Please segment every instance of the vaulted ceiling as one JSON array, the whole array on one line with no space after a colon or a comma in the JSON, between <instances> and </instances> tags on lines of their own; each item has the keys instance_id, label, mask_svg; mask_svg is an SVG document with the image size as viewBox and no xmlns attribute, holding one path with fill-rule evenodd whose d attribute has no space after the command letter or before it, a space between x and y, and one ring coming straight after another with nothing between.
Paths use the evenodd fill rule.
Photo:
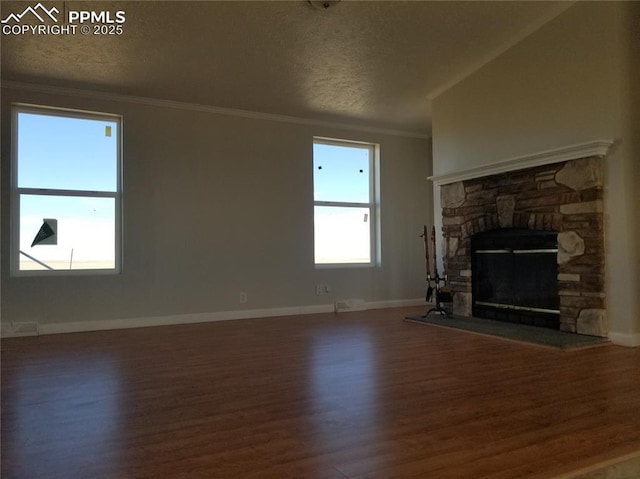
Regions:
<instances>
[{"instance_id":1,"label":"vaulted ceiling","mask_svg":"<svg viewBox=\"0 0 640 479\"><path fill-rule=\"evenodd\" d=\"M345 123L351 122L421 134L430 133L430 99L566 9L569 2L473 1L342 1L326 9L316 9L308 1L171 1L87 2L42 0L43 5L60 9L61 25L69 11L125 11L126 17L122 35L2 35L2 80L24 82L101 91ZM2 1L0 11L3 19L36 3Z\"/></svg>"}]
</instances>

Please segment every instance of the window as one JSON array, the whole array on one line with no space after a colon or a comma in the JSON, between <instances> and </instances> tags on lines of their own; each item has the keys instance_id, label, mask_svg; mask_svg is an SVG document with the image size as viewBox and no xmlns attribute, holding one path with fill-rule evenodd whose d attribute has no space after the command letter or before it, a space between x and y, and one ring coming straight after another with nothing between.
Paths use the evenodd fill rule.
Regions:
<instances>
[{"instance_id":1,"label":"window","mask_svg":"<svg viewBox=\"0 0 640 479\"><path fill-rule=\"evenodd\" d=\"M22 105L13 105L12 230L12 273L17 274L50 274L54 272L75 272L79 271L116 272L120 269L121 151L121 120L119 116Z\"/></svg>"},{"instance_id":2,"label":"window","mask_svg":"<svg viewBox=\"0 0 640 479\"><path fill-rule=\"evenodd\" d=\"M315 138L313 151L314 191L314 244L316 265L375 265L379 260L379 203L377 183L377 145L355 142Z\"/></svg>"}]
</instances>

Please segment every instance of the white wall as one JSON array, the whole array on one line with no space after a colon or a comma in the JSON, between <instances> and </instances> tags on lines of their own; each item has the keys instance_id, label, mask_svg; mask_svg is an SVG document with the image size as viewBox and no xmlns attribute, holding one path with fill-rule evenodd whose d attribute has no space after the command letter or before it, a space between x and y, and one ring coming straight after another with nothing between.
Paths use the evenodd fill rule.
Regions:
<instances>
[{"instance_id":1,"label":"white wall","mask_svg":"<svg viewBox=\"0 0 640 479\"><path fill-rule=\"evenodd\" d=\"M631 101L632 89L631 67L638 59L632 53L631 5L627 3L597 2L579 2L515 46L434 100L433 109L434 175L441 175L528 154L602 138L615 138L616 144L607 159L606 228L608 306L611 336L621 338L620 342L640 342L640 279L638 275L638 188L638 150L631 145L637 140L637 103L634 111ZM632 118L635 111L635 131Z\"/></svg>"},{"instance_id":2,"label":"white wall","mask_svg":"<svg viewBox=\"0 0 640 479\"><path fill-rule=\"evenodd\" d=\"M629 136L631 143L630 167L635 170L635 175L631 174L631 187L636 196L630 199L631 203L636 208L630 207L630 220L635 226L635 236L630 243L635 246L635 264L630 256L631 268L636 272L632 284L636 286L635 303L635 309L638 320L635 330L640 336L640 87L640 2L633 2L629 4L631 20L627 38L629 43L628 56L628 63L631 69L627 86L631 99L629 103L631 112L628 124Z\"/></svg>"},{"instance_id":3,"label":"white wall","mask_svg":"<svg viewBox=\"0 0 640 479\"><path fill-rule=\"evenodd\" d=\"M48 94L11 87L2 89L2 321L37 321L42 324L62 322L95 321L240 310L306 306L332 303L335 299L358 298L373 302L421 298L424 294L422 246L419 236L423 224L432 222L432 207L425 179L431 172L431 146L429 140L394 135L289 122L272 121L63 94ZM121 274L110 276L52 277L9 277L8 217L9 213L10 102L22 102L120 114L124 115L124 266ZM382 240L382 268L316 270L313 263L312 140L314 135L379 143L381 154ZM333 293L319 298L315 295L315 283L330 284ZM239 305L239 291L248 291L249 302Z\"/></svg>"}]
</instances>

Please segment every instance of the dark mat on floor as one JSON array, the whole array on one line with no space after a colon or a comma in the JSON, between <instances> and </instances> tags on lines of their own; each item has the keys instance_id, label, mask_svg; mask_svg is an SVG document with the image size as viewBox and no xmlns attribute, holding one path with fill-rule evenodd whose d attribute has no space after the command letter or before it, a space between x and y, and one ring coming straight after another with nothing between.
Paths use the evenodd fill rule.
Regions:
<instances>
[{"instance_id":1,"label":"dark mat on floor","mask_svg":"<svg viewBox=\"0 0 640 479\"><path fill-rule=\"evenodd\" d=\"M486 319L455 317L448 318L435 312L425 318L420 316L412 316L404 318L407 320L439 326L453 328L496 337L533 344L561 349L570 349L587 347L610 342L605 338L568 333L544 328L510 323Z\"/></svg>"}]
</instances>

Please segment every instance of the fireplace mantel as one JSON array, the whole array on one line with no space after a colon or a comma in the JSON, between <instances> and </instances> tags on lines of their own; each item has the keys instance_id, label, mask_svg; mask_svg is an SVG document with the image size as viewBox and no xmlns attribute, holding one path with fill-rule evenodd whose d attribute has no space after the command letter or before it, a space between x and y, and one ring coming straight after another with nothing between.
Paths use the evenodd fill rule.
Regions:
<instances>
[{"instance_id":1,"label":"fireplace mantel","mask_svg":"<svg viewBox=\"0 0 640 479\"><path fill-rule=\"evenodd\" d=\"M456 172L428 177L435 185L440 186L466 180L484 177L502 173L512 172L523 169L557 163L588 157L605 157L615 141L611 139L598 139L592 141L558 148L508 159Z\"/></svg>"}]
</instances>

